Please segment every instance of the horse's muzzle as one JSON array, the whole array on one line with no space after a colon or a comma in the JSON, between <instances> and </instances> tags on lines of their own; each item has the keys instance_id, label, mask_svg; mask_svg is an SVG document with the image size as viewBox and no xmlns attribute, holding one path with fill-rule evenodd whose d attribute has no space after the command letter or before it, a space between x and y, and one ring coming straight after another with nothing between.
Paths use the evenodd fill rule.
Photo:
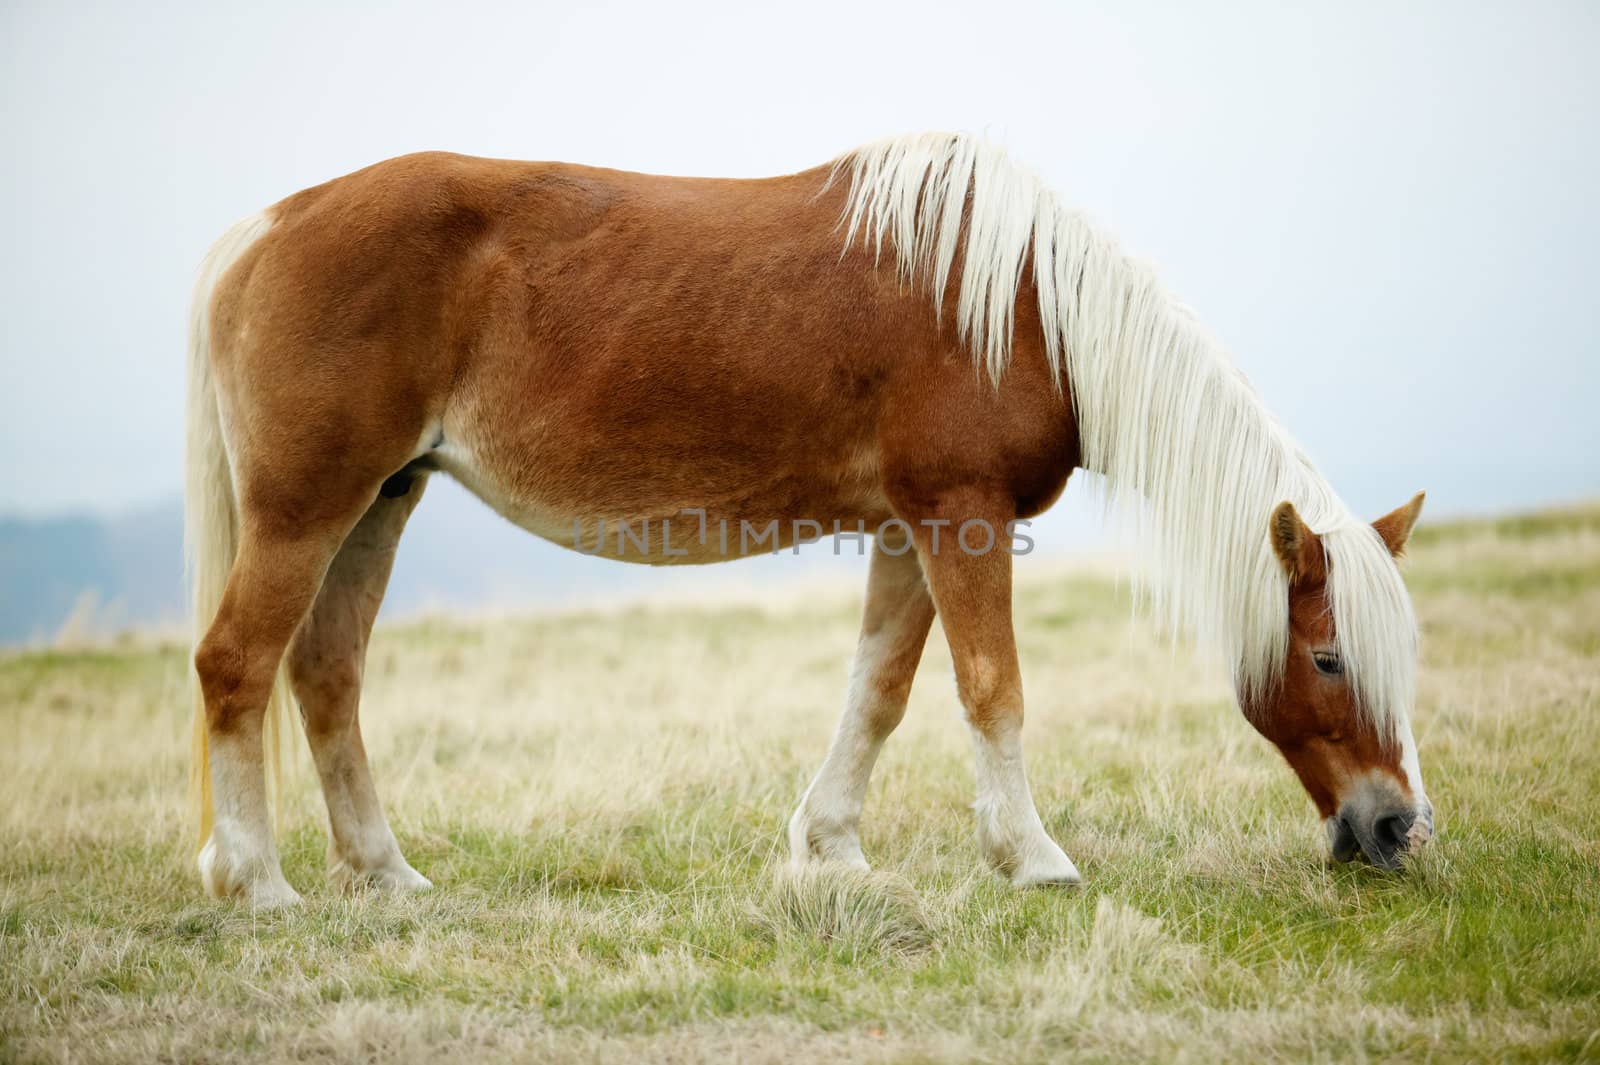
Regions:
<instances>
[{"instance_id":1,"label":"horse's muzzle","mask_svg":"<svg viewBox=\"0 0 1600 1065\"><path fill-rule=\"evenodd\" d=\"M1360 855L1379 868L1398 869L1407 855L1414 854L1433 836L1433 814L1431 806L1425 803L1417 807L1394 807L1373 809L1371 803L1351 802L1343 805L1337 815L1328 819L1326 825L1334 859L1341 862L1349 861Z\"/></svg>"}]
</instances>

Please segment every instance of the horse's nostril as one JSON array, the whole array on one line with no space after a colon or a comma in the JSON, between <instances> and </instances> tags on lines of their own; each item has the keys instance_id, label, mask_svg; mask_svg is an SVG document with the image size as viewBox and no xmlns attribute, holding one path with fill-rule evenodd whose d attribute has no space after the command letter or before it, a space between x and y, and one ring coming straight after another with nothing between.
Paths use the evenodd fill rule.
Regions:
<instances>
[{"instance_id":1,"label":"horse's nostril","mask_svg":"<svg viewBox=\"0 0 1600 1065\"><path fill-rule=\"evenodd\" d=\"M1374 824L1373 831L1375 838L1384 849L1405 850L1409 845L1408 834L1414 820L1414 814L1392 814L1381 818Z\"/></svg>"}]
</instances>

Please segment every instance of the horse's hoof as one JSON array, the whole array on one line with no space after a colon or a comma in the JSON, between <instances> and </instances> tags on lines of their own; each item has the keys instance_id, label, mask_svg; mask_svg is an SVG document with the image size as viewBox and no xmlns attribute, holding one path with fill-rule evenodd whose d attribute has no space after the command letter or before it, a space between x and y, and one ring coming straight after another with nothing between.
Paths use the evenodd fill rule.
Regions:
<instances>
[{"instance_id":1,"label":"horse's hoof","mask_svg":"<svg viewBox=\"0 0 1600 1065\"><path fill-rule=\"evenodd\" d=\"M418 872L402 859L398 858L393 862L359 871L343 860L335 860L329 867L329 881L335 888L345 890L369 890L398 893L418 893L431 890L433 885L431 881Z\"/></svg>"},{"instance_id":2,"label":"horse's hoof","mask_svg":"<svg viewBox=\"0 0 1600 1065\"><path fill-rule=\"evenodd\" d=\"M251 886L240 901L256 911L268 911L296 907L303 902L302 896L297 892L284 880L279 878L276 882L265 880Z\"/></svg>"},{"instance_id":3,"label":"horse's hoof","mask_svg":"<svg viewBox=\"0 0 1600 1065\"><path fill-rule=\"evenodd\" d=\"M386 870L370 875L366 878L368 883L381 890L402 893L418 893L432 890L433 886L432 882L406 863L402 863L399 868Z\"/></svg>"},{"instance_id":4,"label":"horse's hoof","mask_svg":"<svg viewBox=\"0 0 1600 1065\"><path fill-rule=\"evenodd\" d=\"M1011 881L1014 886L1021 888L1045 886L1075 886L1083 883L1083 878L1074 864L1061 849L1052 842L1049 850L1031 855L1012 872Z\"/></svg>"},{"instance_id":5,"label":"horse's hoof","mask_svg":"<svg viewBox=\"0 0 1600 1065\"><path fill-rule=\"evenodd\" d=\"M219 846L218 833L214 831L197 857L197 865L204 888L213 898L236 901L254 910L273 910L296 905L302 901L301 896L291 887L275 864L264 859L241 861L229 856L225 847Z\"/></svg>"}]
</instances>

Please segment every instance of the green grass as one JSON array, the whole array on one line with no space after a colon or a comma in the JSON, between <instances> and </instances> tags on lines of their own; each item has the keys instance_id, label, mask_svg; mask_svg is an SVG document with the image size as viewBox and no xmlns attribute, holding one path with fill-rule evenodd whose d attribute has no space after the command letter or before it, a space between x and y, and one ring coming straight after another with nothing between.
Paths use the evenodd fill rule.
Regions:
<instances>
[{"instance_id":1,"label":"green grass","mask_svg":"<svg viewBox=\"0 0 1600 1065\"><path fill-rule=\"evenodd\" d=\"M407 857L438 886L424 897L343 896L322 885L324 837L312 773L294 774L281 840L287 877L308 896L296 912L262 915L204 899L190 862L183 814L186 652L167 646L14 654L0 665L0 1060L436 1060L1047 1060L1600 1059L1600 510L1593 508L1445 527L1419 534L1408 569L1426 637L1416 729L1440 833L1404 874L1329 864L1312 808L1279 758L1243 723L1215 669L1129 623L1127 597L1107 578L1024 563L1016 607L1027 688L1030 775L1045 823L1088 877L1081 890L1016 892L982 868L970 833L971 767L940 634L934 633L906 722L890 743L870 793L862 840L876 873L784 872L783 824L828 742L854 640L855 606L835 593L773 610L645 608L530 619L419 622L382 629L370 659L364 728L381 792Z\"/></svg>"}]
</instances>

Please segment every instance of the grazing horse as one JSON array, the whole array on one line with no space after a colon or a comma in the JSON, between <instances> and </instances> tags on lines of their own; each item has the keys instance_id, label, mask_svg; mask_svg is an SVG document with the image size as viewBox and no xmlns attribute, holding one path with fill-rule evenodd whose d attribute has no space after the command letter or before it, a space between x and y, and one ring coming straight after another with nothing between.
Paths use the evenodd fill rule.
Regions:
<instances>
[{"instance_id":1,"label":"grazing horse","mask_svg":"<svg viewBox=\"0 0 1600 1065\"><path fill-rule=\"evenodd\" d=\"M941 617L976 754L977 839L987 863L1019 885L1077 882L1079 871L1041 825L1023 769L1023 695L1011 618L1013 524L1047 509L1077 467L1103 475L1113 503L1130 509L1155 566L1145 595L1160 622L1196 636L1226 657L1245 718L1280 749L1324 817L1334 855L1393 867L1433 830L1409 725L1419 637L1396 561L1420 510L1421 496L1372 524L1356 520L1205 330L1143 268L994 146L963 135L886 139L814 170L763 180L689 179L435 153L398 157L296 194L228 230L204 261L192 312L186 522L197 642L194 776L202 880L211 893L269 907L294 902L273 841L263 749L296 699L329 809L331 876L404 890L430 886L401 855L370 778L357 717L365 651L400 536L430 474L444 471L526 530L586 552L656 564L701 563L785 546L829 528L875 532L861 632L844 712L826 758L788 826L793 858L865 865L857 831L878 750L899 721L932 618Z\"/></svg>"}]
</instances>

